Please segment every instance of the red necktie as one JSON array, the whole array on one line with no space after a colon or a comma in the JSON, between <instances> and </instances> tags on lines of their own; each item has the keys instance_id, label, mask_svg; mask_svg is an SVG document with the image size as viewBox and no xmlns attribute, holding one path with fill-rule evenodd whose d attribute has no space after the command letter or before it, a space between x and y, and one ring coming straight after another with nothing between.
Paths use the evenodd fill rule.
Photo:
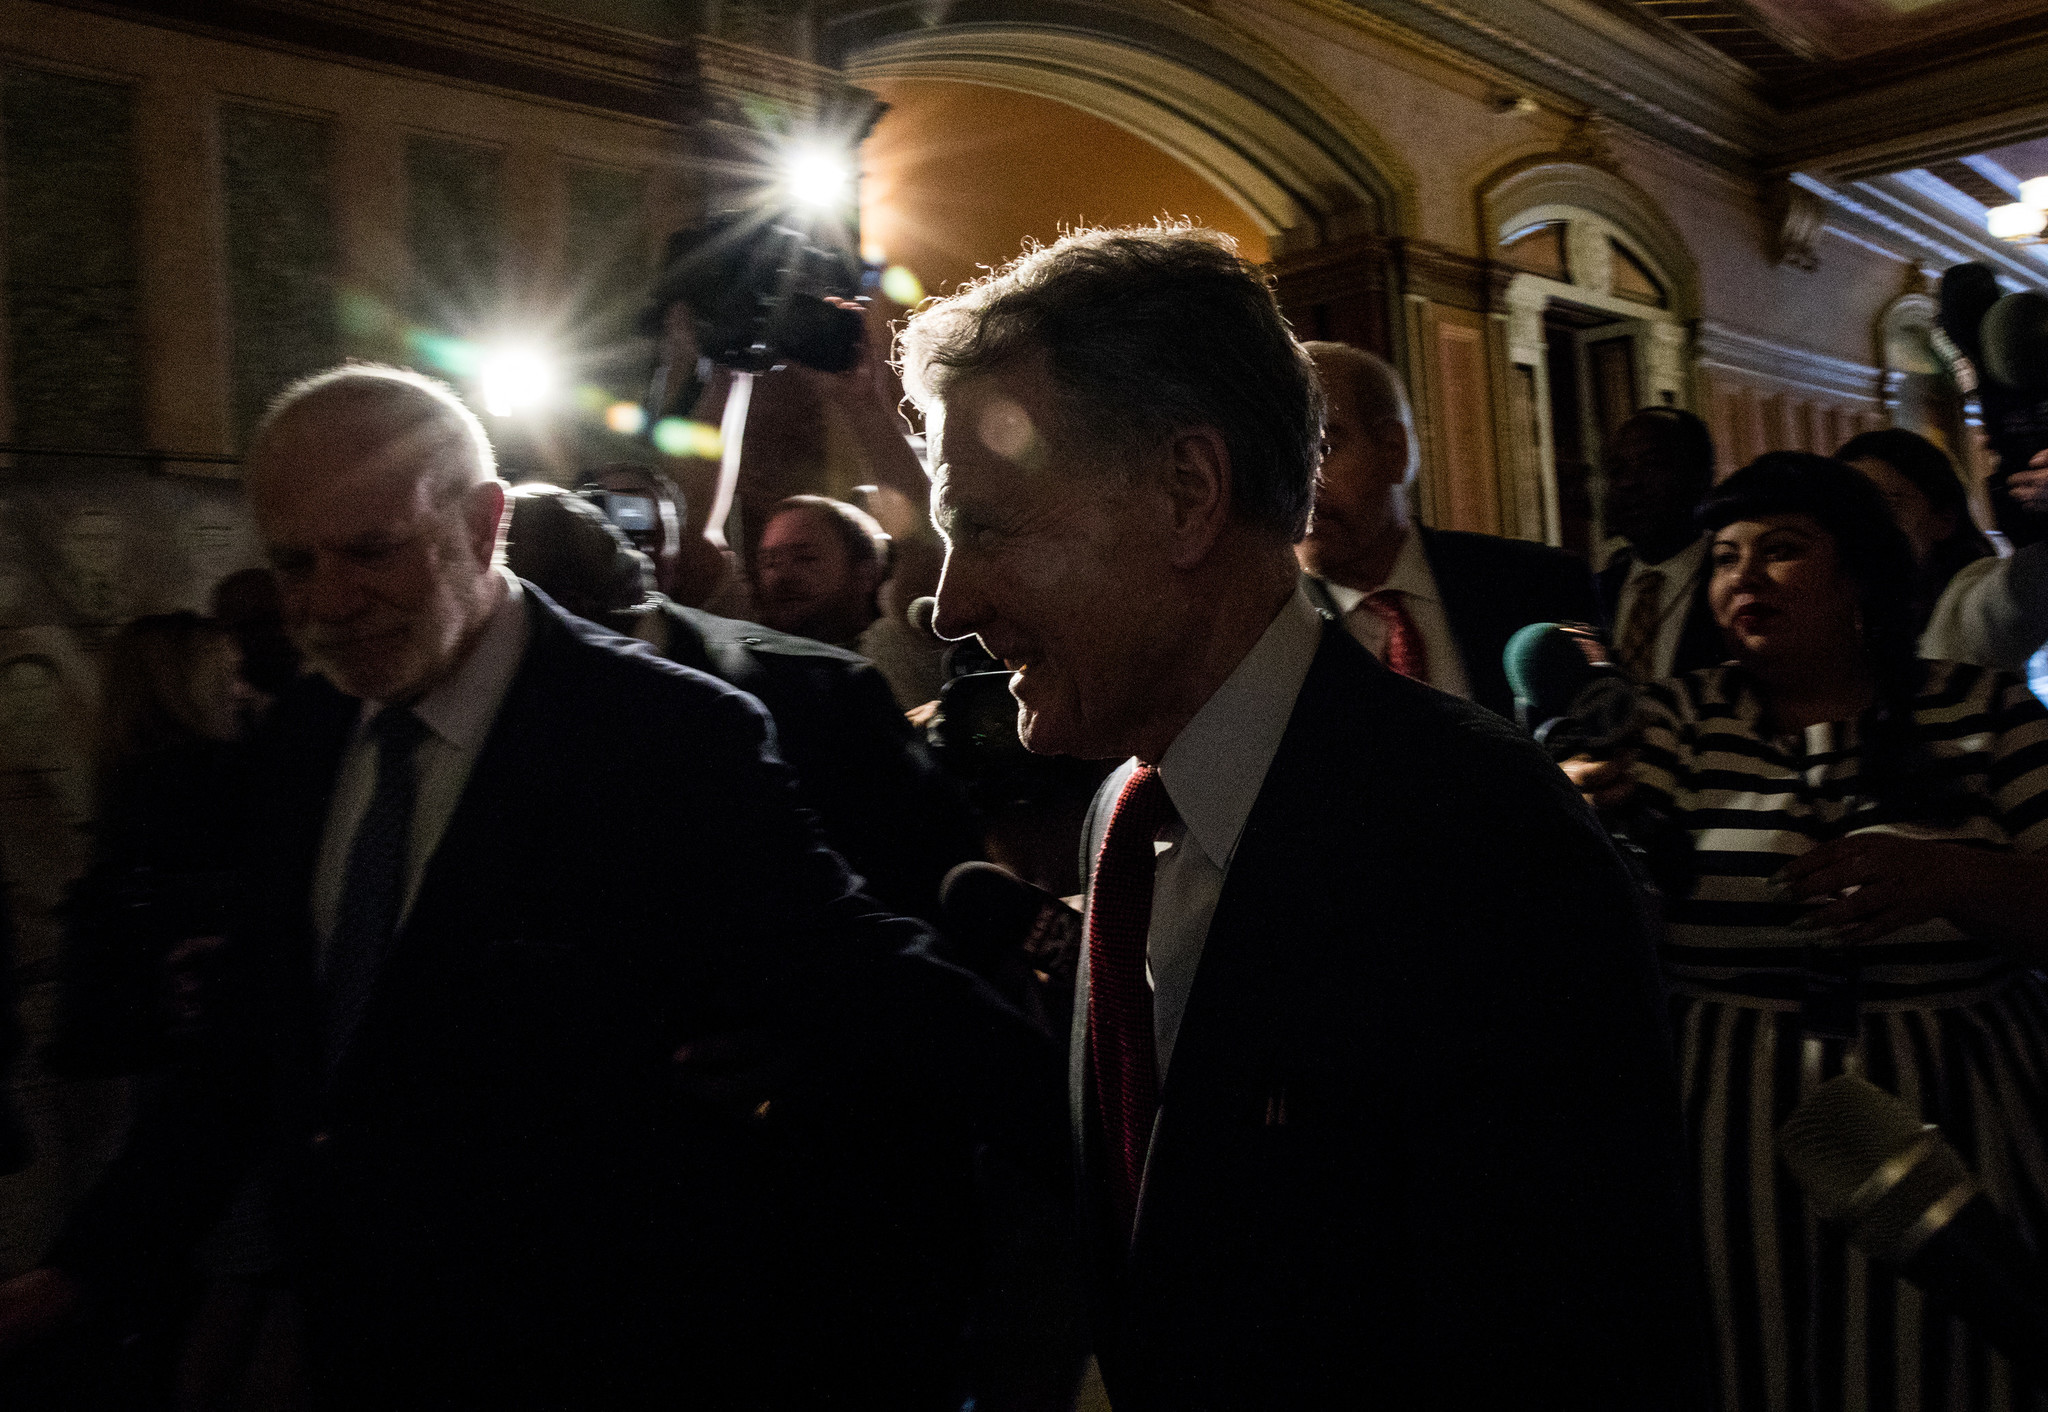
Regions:
<instances>
[{"instance_id":1,"label":"red necktie","mask_svg":"<svg viewBox=\"0 0 2048 1412\"><path fill-rule=\"evenodd\" d=\"M1425 682L1429 681L1426 650L1418 629L1401 602L1401 594L1399 590L1379 589L1364 596L1359 605L1379 618L1387 628L1383 662L1398 674Z\"/></svg>"},{"instance_id":2,"label":"red necktie","mask_svg":"<svg viewBox=\"0 0 2048 1412\"><path fill-rule=\"evenodd\" d=\"M1157 1067L1152 990L1147 978L1146 959L1158 832L1176 817L1162 779L1152 766L1142 766L1129 778L1116 803L1094 870L1088 916L1089 969L1088 1037L1101 1125L1101 1149L1110 1203L1124 1234L1131 1230L1157 1099Z\"/></svg>"}]
</instances>

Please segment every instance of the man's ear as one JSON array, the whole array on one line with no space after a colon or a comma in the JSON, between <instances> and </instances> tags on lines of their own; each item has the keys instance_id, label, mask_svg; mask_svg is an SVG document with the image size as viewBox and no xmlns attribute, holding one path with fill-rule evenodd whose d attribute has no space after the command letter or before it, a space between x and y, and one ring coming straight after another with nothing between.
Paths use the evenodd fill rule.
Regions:
<instances>
[{"instance_id":1,"label":"man's ear","mask_svg":"<svg viewBox=\"0 0 2048 1412\"><path fill-rule=\"evenodd\" d=\"M1222 432L1209 426L1177 432L1168 445L1163 485L1169 510L1172 544L1170 557L1175 568L1193 568L1207 556L1232 513L1232 469L1229 450Z\"/></svg>"},{"instance_id":2,"label":"man's ear","mask_svg":"<svg viewBox=\"0 0 2048 1412\"><path fill-rule=\"evenodd\" d=\"M1405 485L1409 479L1415 451L1414 432L1396 416L1385 416L1367 424L1363 436L1369 447L1374 474L1380 483L1390 488Z\"/></svg>"},{"instance_id":3,"label":"man's ear","mask_svg":"<svg viewBox=\"0 0 2048 1412\"><path fill-rule=\"evenodd\" d=\"M502 481L492 478L479 483L468 492L464 512L469 540L479 565L487 568L494 563L506 517L506 487Z\"/></svg>"}]
</instances>

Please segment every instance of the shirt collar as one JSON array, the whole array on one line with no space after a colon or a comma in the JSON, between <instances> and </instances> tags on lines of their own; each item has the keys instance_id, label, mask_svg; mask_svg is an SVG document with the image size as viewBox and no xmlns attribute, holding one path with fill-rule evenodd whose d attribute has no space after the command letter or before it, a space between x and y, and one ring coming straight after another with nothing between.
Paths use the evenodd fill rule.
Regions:
<instances>
[{"instance_id":1,"label":"shirt collar","mask_svg":"<svg viewBox=\"0 0 2048 1412\"><path fill-rule=\"evenodd\" d=\"M1225 869L1281 741L1295 702L1321 640L1325 618L1298 588L1244 659L1178 735L1159 762L1159 771L1178 816L1217 867Z\"/></svg>"},{"instance_id":2,"label":"shirt collar","mask_svg":"<svg viewBox=\"0 0 2048 1412\"><path fill-rule=\"evenodd\" d=\"M1385 581L1375 590L1362 590L1327 579L1322 581L1341 617L1350 614L1370 592L1380 589L1396 591L1413 598L1435 602L1440 596L1418 533L1410 526Z\"/></svg>"},{"instance_id":3,"label":"shirt collar","mask_svg":"<svg viewBox=\"0 0 2048 1412\"><path fill-rule=\"evenodd\" d=\"M517 578L501 566L497 571L506 583L506 592L474 643L454 671L421 697L412 707L413 713L442 741L467 752L476 748L487 731L523 655L530 633L523 590ZM365 701L358 729L378 712L384 703Z\"/></svg>"},{"instance_id":4,"label":"shirt collar","mask_svg":"<svg viewBox=\"0 0 2048 1412\"><path fill-rule=\"evenodd\" d=\"M1676 580L1691 582L1696 578L1704 562L1709 537L1702 535L1680 552L1657 564L1645 564L1639 555L1631 551L1631 563L1628 579L1632 582L1649 572L1661 573L1667 583Z\"/></svg>"}]
</instances>

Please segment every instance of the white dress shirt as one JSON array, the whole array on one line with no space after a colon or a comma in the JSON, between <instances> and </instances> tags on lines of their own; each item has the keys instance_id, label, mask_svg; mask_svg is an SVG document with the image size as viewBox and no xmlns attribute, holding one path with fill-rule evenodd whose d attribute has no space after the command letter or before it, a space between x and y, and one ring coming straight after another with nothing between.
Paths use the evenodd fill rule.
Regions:
<instances>
[{"instance_id":1,"label":"white dress shirt","mask_svg":"<svg viewBox=\"0 0 2048 1412\"><path fill-rule=\"evenodd\" d=\"M1653 571L1663 576L1659 606L1660 615L1654 643L1652 680L1672 677L1680 641L1696 595L1702 573L1706 573L1709 537L1703 535L1682 551L1659 564L1646 564L1635 556L1618 600L1612 633L1617 644L1627 633L1643 577Z\"/></svg>"},{"instance_id":2,"label":"white dress shirt","mask_svg":"<svg viewBox=\"0 0 2048 1412\"><path fill-rule=\"evenodd\" d=\"M2027 676L2029 660L2048 638L2048 544L2034 544L2005 557L1987 557L1964 564L1943 591L1920 638L1918 648L1920 657L1972 663Z\"/></svg>"},{"instance_id":3,"label":"white dress shirt","mask_svg":"<svg viewBox=\"0 0 2048 1412\"><path fill-rule=\"evenodd\" d=\"M525 651L531 631L519 581L501 567L508 591L470 650L453 671L410 708L430 731L415 750L417 785L401 924L409 912L427 867L462 794L472 768ZM365 700L340 768L321 845L312 896L313 919L323 956L337 921L350 847L375 792L378 751L367 727L384 703Z\"/></svg>"},{"instance_id":4,"label":"white dress shirt","mask_svg":"<svg viewBox=\"0 0 2048 1412\"><path fill-rule=\"evenodd\" d=\"M1321 639L1324 617L1298 589L1245 658L1172 743L1157 766L1178 818L1160 836L1147 945L1148 972L1153 988L1158 1075L1164 1079L1209 929L1237 842L1269 769ZM1108 810L1139 762L1129 761L1105 782L1097 815L1105 828ZM1091 852L1099 852L1100 834L1091 841Z\"/></svg>"},{"instance_id":5,"label":"white dress shirt","mask_svg":"<svg viewBox=\"0 0 2048 1412\"><path fill-rule=\"evenodd\" d=\"M1471 699L1470 683L1419 534L1411 526L1381 589L1400 593L1402 605L1418 632L1426 655L1428 684L1463 699ZM1388 632L1386 622L1370 610L1357 611L1368 592L1325 579L1324 583L1347 631L1380 660L1385 661Z\"/></svg>"}]
</instances>

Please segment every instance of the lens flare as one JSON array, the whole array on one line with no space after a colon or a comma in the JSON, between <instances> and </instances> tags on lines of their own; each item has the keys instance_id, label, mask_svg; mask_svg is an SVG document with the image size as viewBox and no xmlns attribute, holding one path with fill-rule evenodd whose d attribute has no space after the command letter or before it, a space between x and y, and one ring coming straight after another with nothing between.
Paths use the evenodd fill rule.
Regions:
<instances>
[{"instance_id":1,"label":"lens flare","mask_svg":"<svg viewBox=\"0 0 2048 1412\"><path fill-rule=\"evenodd\" d=\"M902 265L893 265L882 274L881 287L886 297L899 305L909 308L921 302L926 295L920 280L911 270Z\"/></svg>"},{"instance_id":2,"label":"lens flare","mask_svg":"<svg viewBox=\"0 0 2048 1412\"><path fill-rule=\"evenodd\" d=\"M535 411L546 403L554 388L554 372L547 359L531 347L509 347L495 350L483 356L478 366L478 378L485 409L493 416L506 417Z\"/></svg>"},{"instance_id":3,"label":"lens flare","mask_svg":"<svg viewBox=\"0 0 2048 1412\"><path fill-rule=\"evenodd\" d=\"M708 424L677 417L663 418L655 424L651 435L655 446L665 454L677 457L695 457L715 461L721 456L723 444L719 429Z\"/></svg>"},{"instance_id":4,"label":"lens flare","mask_svg":"<svg viewBox=\"0 0 2048 1412\"><path fill-rule=\"evenodd\" d=\"M624 401L613 402L605 411L604 419L608 428L616 433L627 436L637 436L646 427L646 413L640 404Z\"/></svg>"}]
</instances>

